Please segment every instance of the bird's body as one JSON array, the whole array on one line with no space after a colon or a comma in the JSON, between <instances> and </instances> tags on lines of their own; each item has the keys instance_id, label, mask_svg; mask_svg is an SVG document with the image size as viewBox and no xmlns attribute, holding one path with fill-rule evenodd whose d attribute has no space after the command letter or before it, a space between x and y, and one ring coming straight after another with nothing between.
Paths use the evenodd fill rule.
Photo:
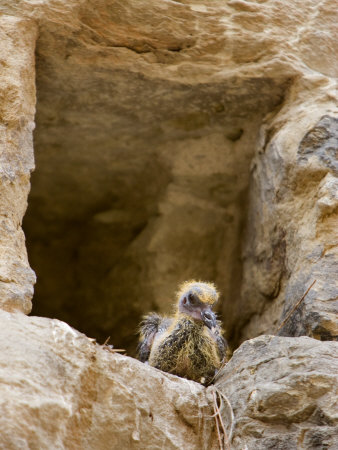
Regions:
<instances>
[{"instance_id":1,"label":"bird's body","mask_svg":"<svg viewBox=\"0 0 338 450\"><path fill-rule=\"evenodd\" d=\"M213 285L206 283L192 281L184 284L178 294L178 309L172 318L162 317L155 313L146 316L141 324L141 333L139 349L139 354L141 361L147 362L152 366L167 372L205 384L210 384L216 372L225 356L226 342L222 336L222 330L220 324L215 315L211 310L212 305L217 301L218 295Z\"/></svg>"}]
</instances>

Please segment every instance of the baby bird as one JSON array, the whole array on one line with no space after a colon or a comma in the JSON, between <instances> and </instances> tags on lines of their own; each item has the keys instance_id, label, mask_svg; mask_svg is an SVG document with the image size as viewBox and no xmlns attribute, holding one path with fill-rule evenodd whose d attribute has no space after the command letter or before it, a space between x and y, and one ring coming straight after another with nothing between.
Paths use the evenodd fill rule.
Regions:
<instances>
[{"instance_id":1,"label":"baby bird","mask_svg":"<svg viewBox=\"0 0 338 450\"><path fill-rule=\"evenodd\" d=\"M177 294L177 309L175 315L170 318L161 316L155 313L145 316L140 326L139 360L147 362L152 366L170 373L199 382L205 385L209 385L225 357L227 344L222 335L221 325L212 309L218 299L219 295L213 283L190 281L184 283L180 288Z\"/></svg>"}]
</instances>

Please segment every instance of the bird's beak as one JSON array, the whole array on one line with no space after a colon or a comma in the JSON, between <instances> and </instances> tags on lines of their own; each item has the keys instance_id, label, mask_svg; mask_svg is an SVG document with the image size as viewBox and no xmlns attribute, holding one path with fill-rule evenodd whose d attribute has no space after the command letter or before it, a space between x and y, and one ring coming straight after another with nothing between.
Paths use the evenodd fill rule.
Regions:
<instances>
[{"instance_id":1,"label":"bird's beak","mask_svg":"<svg viewBox=\"0 0 338 450\"><path fill-rule=\"evenodd\" d=\"M214 328L216 325L216 316L214 312L209 308L205 309L201 312L201 317L204 324L210 329Z\"/></svg>"}]
</instances>

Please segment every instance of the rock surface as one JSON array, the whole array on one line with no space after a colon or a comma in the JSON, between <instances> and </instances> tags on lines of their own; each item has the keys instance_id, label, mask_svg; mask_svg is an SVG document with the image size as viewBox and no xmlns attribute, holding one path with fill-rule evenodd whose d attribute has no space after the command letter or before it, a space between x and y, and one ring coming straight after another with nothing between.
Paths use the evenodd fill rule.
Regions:
<instances>
[{"instance_id":1,"label":"rock surface","mask_svg":"<svg viewBox=\"0 0 338 450\"><path fill-rule=\"evenodd\" d=\"M18 448L117 449L125 448L218 449L213 417L211 388L164 373L130 358L108 351L61 321L8 313L3 310L0 314L0 380L2 387L0 402L0 447L13 450ZM235 352L231 360L216 379L216 386L230 401L235 417L233 449L333 449L338 430L337 390L338 366L338 343L317 341L308 337L294 338L262 336L245 343ZM228 415L225 408L223 416L226 427Z\"/></svg>"},{"instance_id":2,"label":"rock surface","mask_svg":"<svg viewBox=\"0 0 338 450\"><path fill-rule=\"evenodd\" d=\"M265 450L270 449L279 450L314 449L336 449L338 440L338 408L337 404L338 392L338 342L321 342L307 337L291 338L268 336L261 336L244 343L234 354L231 360L218 376L215 383L218 389L225 394L231 403L236 420L233 442L233 449Z\"/></svg>"},{"instance_id":3,"label":"rock surface","mask_svg":"<svg viewBox=\"0 0 338 450\"><path fill-rule=\"evenodd\" d=\"M141 314L151 309L168 312L178 283L192 277L215 281L224 295L220 310L232 345L262 332L273 332L284 307L284 295L288 296L286 308L304 291L315 273L306 262L307 275L288 282L288 273L294 269L296 247L291 236L282 237L284 223L290 216L271 200L271 211L264 211L265 226L259 231L265 197L279 168L278 159L273 167L274 149L280 154L281 167L297 164L294 172L285 169L282 183L287 186L302 166L303 179L312 179L311 164L291 155L323 116L333 117L333 78L337 72L335 52L336 6L334 0L298 2L273 1L255 2L214 0L203 4L192 1L94 1L1 1L1 8L8 15L27 18L39 25L36 53L37 107L35 141L36 169L25 225L31 262L38 275L34 313L61 318L102 342L111 334L112 341L131 350L135 347L135 338L129 331L135 329ZM298 200L289 204L295 230L302 227L300 221L309 207ZM310 334L320 337L336 334L331 325L325 326L328 318L318 319L318 328ZM308 259L309 249L305 240L298 259L298 268ZM332 233L325 225L318 240L333 242ZM268 149L256 158L257 172L249 174L252 158L263 148ZM327 265L324 261L317 271L326 272ZM246 218L249 201L251 205L250 222ZM302 214L293 215L293 208L301 208ZM272 143L278 133L279 147ZM262 144L264 126L268 133ZM246 237L242 234L245 222L247 226ZM272 165L268 175L263 168ZM330 299L336 296L330 287Z\"/></svg>"},{"instance_id":4,"label":"rock surface","mask_svg":"<svg viewBox=\"0 0 338 450\"><path fill-rule=\"evenodd\" d=\"M0 448L118 449L125 448L217 449L210 388L157 371L130 358L110 352L59 320L24 316L30 312L35 276L28 263L21 223L27 206L30 172L34 167L32 138L37 87L35 150L37 165L24 226L28 239L29 254L39 280L35 297L38 315L57 316L103 342L109 334L116 347L135 349L135 330L141 314L153 309L168 313L177 283L191 277L215 281L223 295L219 309L232 346L260 334L273 334L314 279L317 283L280 331L281 337L262 336L244 343L217 377L216 387L231 401L236 421L232 446L236 449L335 449L337 440L337 342L338 287L337 240L338 219L337 44L337 9L335 0L281 1L212 0L207 2L158 0L0 0L0 383Z\"/></svg>"},{"instance_id":5,"label":"rock surface","mask_svg":"<svg viewBox=\"0 0 338 450\"><path fill-rule=\"evenodd\" d=\"M145 448L162 449L210 449L215 448L212 414L204 387L194 382L163 373L131 358L107 351L61 321L35 317L27 317L22 314L12 314L2 311L0 315L0 340L1 344L0 371L1 394L0 401L0 448L8 450L27 449L141 449Z\"/></svg>"},{"instance_id":6,"label":"rock surface","mask_svg":"<svg viewBox=\"0 0 338 450\"><path fill-rule=\"evenodd\" d=\"M245 300L246 314L252 313L251 321L242 330L242 340L268 331L276 333L278 323L292 308L316 279L315 284L299 307L281 330L281 334L292 336L306 335L325 340L338 340L338 233L338 113L334 103L330 105L326 98L322 99L315 97L302 109L296 103L292 106L287 103L277 116L268 121L262 131L262 144L252 164L252 182L250 192L250 207L244 256L244 273L241 299L237 305L241 309ZM307 114L309 109L316 112L311 115ZM243 324L248 318L242 315Z\"/></svg>"},{"instance_id":7,"label":"rock surface","mask_svg":"<svg viewBox=\"0 0 338 450\"><path fill-rule=\"evenodd\" d=\"M27 197L30 186L30 173L34 167L32 133L34 126L35 100L35 76L34 55L37 26L33 21L11 16L0 16L0 191L0 307L9 311L19 310L29 314L32 306L31 301L35 276L28 263L24 235L21 227L23 216L27 207Z\"/></svg>"}]
</instances>

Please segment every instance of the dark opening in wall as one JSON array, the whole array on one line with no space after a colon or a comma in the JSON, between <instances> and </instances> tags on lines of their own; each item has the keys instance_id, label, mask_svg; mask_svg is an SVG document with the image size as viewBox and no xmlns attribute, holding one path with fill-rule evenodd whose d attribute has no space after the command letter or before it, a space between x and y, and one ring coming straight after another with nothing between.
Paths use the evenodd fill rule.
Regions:
<instances>
[{"instance_id":1,"label":"dark opening in wall","mask_svg":"<svg viewBox=\"0 0 338 450\"><path fill-rule=\"evenodd\" d=\"M102 343L109 335L115 347L127 349L132 356L136 345L136 328L142 314L152 310L167 312L171 310L175 290L180 282L192 278L215 282L223 295L219 309L229 338L234 344L238 336L239 317L235 306L241 290L241 252L244 224L246 219L250 166L263 116L281 102L283 90L267 78L228 78L218 82L172 78L162 67L152 76L130 65L130 50L124 49L115 54L109 48L84 46L80 36L67 36L41 29L37 50L37 109L34 139L36 163L28 209L24 223L30 262L38 277L33 304L33 314L59 318Z\"/></svg>"}]
</instances>

